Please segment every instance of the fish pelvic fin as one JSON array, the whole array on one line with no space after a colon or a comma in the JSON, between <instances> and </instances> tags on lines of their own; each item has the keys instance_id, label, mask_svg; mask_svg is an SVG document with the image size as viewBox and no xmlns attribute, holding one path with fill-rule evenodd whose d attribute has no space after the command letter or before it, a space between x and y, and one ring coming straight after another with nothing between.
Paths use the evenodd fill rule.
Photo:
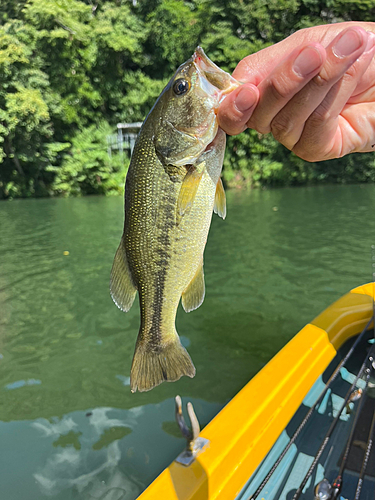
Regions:
<instances>
[{"instance_id":1,"label":"fish pelvic fin","mask_svg":"<svg viewBox=\"0 0 375 500\"><path fill-rule=\"evenodd\" d=\"M205 287L203 267L203 259L199 266L195 275L187 287L182 294L181 301L185 312L189 312L198 308L203 302L205 294Z\"/></svg>"},{"instance_id":2,"label":"fish pelvic fin","mask_svg":"<svg viewBox=\"0 0 375 500\"><path fill-rule=\"evenodd\" d=\"M111 272L110 285L110 293L113 300L120 309L125 312L129 311L134 301L137 289L132 279L127 259L123 237L116 252Z\"/></svg>"},{"instance_id":3,"label":"fish pelvic fin","mask_svg":"<svg viewBox=\"0 0 375 500\"><path fill-rule=\"evenodd\" d=\"M131 369L130 384L131 392L141 391L142 392L148 391L165 381L171 382L179 380L184 375L193 378L196 372L195 368L189 355L176 334L176 338L166 345L162 346L158 346L158 349L152 349L147 342L137 341Z\"/></svg>"},{"instance_id":4,"label":"fish pelvic fin","mask_svg":"<svg viewBox=\"0 0 375 500\"><path fill-rule=\"evenodd\" d=\"M221 178L219 178L218 182L217 182L215 194L214 209L213 208L214 212L215 213L223 219L225 219L226 215L226 197L223 185Z\"/></svg>"},{"instance_id":5,"label":"fish pelvic fin","mask_svg":"<svg viewBox=\"0 0 375 500\"><path fill-rule=\"evenodd\" d=\"M182 183L179 194L177 202L176 221L178 225L181 221L182 217L187 213L188 213L192 206L205 168L205 161L196 166L191 165L186 174Z\"/></svg>"}]
</instances>

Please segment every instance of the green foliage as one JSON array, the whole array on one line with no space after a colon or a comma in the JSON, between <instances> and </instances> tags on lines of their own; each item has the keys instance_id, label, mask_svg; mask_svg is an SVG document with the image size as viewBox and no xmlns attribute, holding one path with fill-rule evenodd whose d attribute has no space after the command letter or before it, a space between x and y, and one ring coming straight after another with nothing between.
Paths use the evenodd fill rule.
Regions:
<instances>
[{"instance_id":1,"label":"green foliage","mask_svg":"<svg viewBox=\"0 0 375 500\"><path fill-rule=\"evenodd\" d=\"M353 154L346 157L344 161L335 159L315 164L314 174L317 181L332 182L343 183L354 182L358 183L375 182L375 159L373 153L367 153L363 154Z\"/></svg>"},{"instance_id":2,"label":"green foliage","mask_svg":"<svg viewBox=\"0 0 375 500\"><path fill-rule=\"evenodd\" d=\"M25 196L44 196L49 194L49 185L52 178L45 168L52 162L55 161L59 152L67 146L54 138L52 117L58 117L60 108L58 95L50 89L48 76L43 70L43 61L38 55L34 56L33 51L35 39L35 31L29 26L25 26L18 20L12 20L0 27L0 160L1 164L0 177L0 197Z\"/></svg>"},{"instance_id":3,"label":"green foliage","mask_svg":"<svg viewBox=\"0 0 375 500\"><path fill-rule=\"evenodd\" d=\"M152 107L155 101L167 83L169 79L158 80L152 79L143 72L139 70L134 72L128 72L124 74L123 79L124 84L128 90L126 94L118 99L123 111L122 116L122 120L126 122L133 122L141 120L146 116Z\"/></svg>"},{"instance_id":4,"label":"green foliage","mask_svg":"<svg viewBox=\"0 0 375 500\"><path fill-rule=\"evenodd\" d=\"M161 59L166 62L163 66L163 72L173 73L179 65L192 55L202 32L205 27L203 23L204 17L200 15L202 10L200 4L194 5L193 3L181 2L181 0L165 0L147 17L148 23L148 34L150 47L153 46L153 55L156 61ZM155 63L154 68L158 67Z\"/></svg>"},{"instance_id":5,"label":"green foliage","mask_svg":"<svg viewBox=\"0 0 375 500\"><path fill-rule=\"evenodd\" d=\"M224 162L224 180L229 187L247 187L301 185L313 180L313 164L305 162L287 150L269 135L262 136L252 129L245 133L228 139L228 145Z\"/></svg>"},{"instance_id":6,"label":"green foliage","mask_svg":"<svg viewBox=\"0 0 375 500\"><path fill-rule=\"evenodd\" d=\"M64 155L61 166L57 167L49 167L48 170L56 174L52 186L55 193L63 195L108 194L119 193L123 192L124 180L129 162L126 156L122 157L118 154L109 156L106 138L111 132L111 127L106 123L101 123L99 126L93 125L78 133L72 140L72 146L67 154Z\"/></svg>"},{"instance_id":7,"label":"green foliage","mask_svg":"<svg viewBox=\"0 0 375 500\"><path fill-rule=\"evenodd\" d=\"M117 153L110 157L107 153L106 136L114 132L117 122L142 121L174 70L191 55L196 45L201 44L209 56L225 70L232 71L242 58L284 38L299 28L343 20L373 20L375 15L375 0L259 0L250 3L243 0L137 0L103 0L97 3L86 0L2 0L0 6L0 198L57 195L106 194L121 191L128 160L122 161ZM375 182L375 164L372 155L356 155L337 161L310 164L293 155L269 136L259 136L255 131L248 131L240 136L229 138L224 165L224 179L228 186L274 186L303 184L309 182Z\"/></svg>"}]
</instances>

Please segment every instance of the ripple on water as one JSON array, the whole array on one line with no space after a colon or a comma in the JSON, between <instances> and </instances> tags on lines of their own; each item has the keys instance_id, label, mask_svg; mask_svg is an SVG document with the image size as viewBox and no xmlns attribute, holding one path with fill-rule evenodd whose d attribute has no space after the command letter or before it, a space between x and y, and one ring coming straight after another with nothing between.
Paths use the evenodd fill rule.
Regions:
<instances>
[{"instance_id":1,"label":"ripple on water","mask_svg":"<svg viewBox=\"0 0 375 500\"><path fill-rule=\"evenodd\" d=\"M228 215L225 221L214 216L205 254L206 297L202 307L188 315L178 310L177 329L197 368L195 379L183 378L174 384L163 384L150 392L131 394L129 388L130 367L139 324L138 303L125 315L114 306L107 290L113 256L121 235L123 223L123 199L92 197L79 199L21 200L0 204L0 376L2 381L0 434L3 454L8 461L0 470L0 482L7 487L7 500L54 498L64 500L88 498L93 490L104 498L117 488L125 488L132 499L152 480L176 453L181 444L173 434L173 397L178 393L186 400L193 399L202 426L305 324L329 304L353 287L372 279L370 245L375 243L375 186L342 186L227 193ZM102 419L109 425L100 427Z\"/></svg>"}]
</instances>

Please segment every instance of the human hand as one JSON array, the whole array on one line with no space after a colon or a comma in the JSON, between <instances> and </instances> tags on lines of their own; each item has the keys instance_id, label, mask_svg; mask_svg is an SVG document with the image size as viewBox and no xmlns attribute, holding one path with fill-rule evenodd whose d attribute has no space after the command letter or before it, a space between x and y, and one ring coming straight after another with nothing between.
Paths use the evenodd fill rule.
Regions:
<instances>
[{"instance_id":1,"label":"human hand","mask_svg":"<svg viewBox=\"0 0 375 500\"><path fill-rule=\"evenodd\" d=\"M220 126L230 135L238 134L248 126L263 134L271 132L277 140L300 157L308 161L317 161L340 157L352 152L374 151L375 147L375 36L371 31L375 31L375 23L355 23L351 22L315 27L299 31L281 42L243 59L232 74L236 79L246 83L228 95L220 106L218 113Z\"/></svg>"}]
</instances>

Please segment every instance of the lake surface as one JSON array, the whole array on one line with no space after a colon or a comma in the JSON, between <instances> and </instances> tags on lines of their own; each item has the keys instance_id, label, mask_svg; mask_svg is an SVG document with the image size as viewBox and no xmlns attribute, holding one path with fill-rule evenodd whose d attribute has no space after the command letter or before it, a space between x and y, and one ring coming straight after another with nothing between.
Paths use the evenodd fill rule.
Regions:
<instances>
[{"instance_id":1,"label":"lake surface","mask_svg":"<svg viewBox=\"0 0 375 500\"><path fill-rule=\"evenodd\" d=\"M175 383L165 383L150 392L131 394L129 387L130 366L139 325L138 304L125 315L112 303L108 290L109 276L113 257L122 233L124 201L120 198L100 198L21 200L0 203L0 479L2 500L40 500L46 498L64 500L130 500L135 498L185 446L174 425L174 396L180 393L184 403L192 401L202 428L234 395L305 324L331 303L352 288L371 280L371 244L375 243L375 185L353 185L227 193L228 215L224 222L214 215L205 255L206 299L198 310L186 315L180 307L177 319L177 329L196 366L197 374L194 379L184 378Z\"/></svg>"}]
</instances>

